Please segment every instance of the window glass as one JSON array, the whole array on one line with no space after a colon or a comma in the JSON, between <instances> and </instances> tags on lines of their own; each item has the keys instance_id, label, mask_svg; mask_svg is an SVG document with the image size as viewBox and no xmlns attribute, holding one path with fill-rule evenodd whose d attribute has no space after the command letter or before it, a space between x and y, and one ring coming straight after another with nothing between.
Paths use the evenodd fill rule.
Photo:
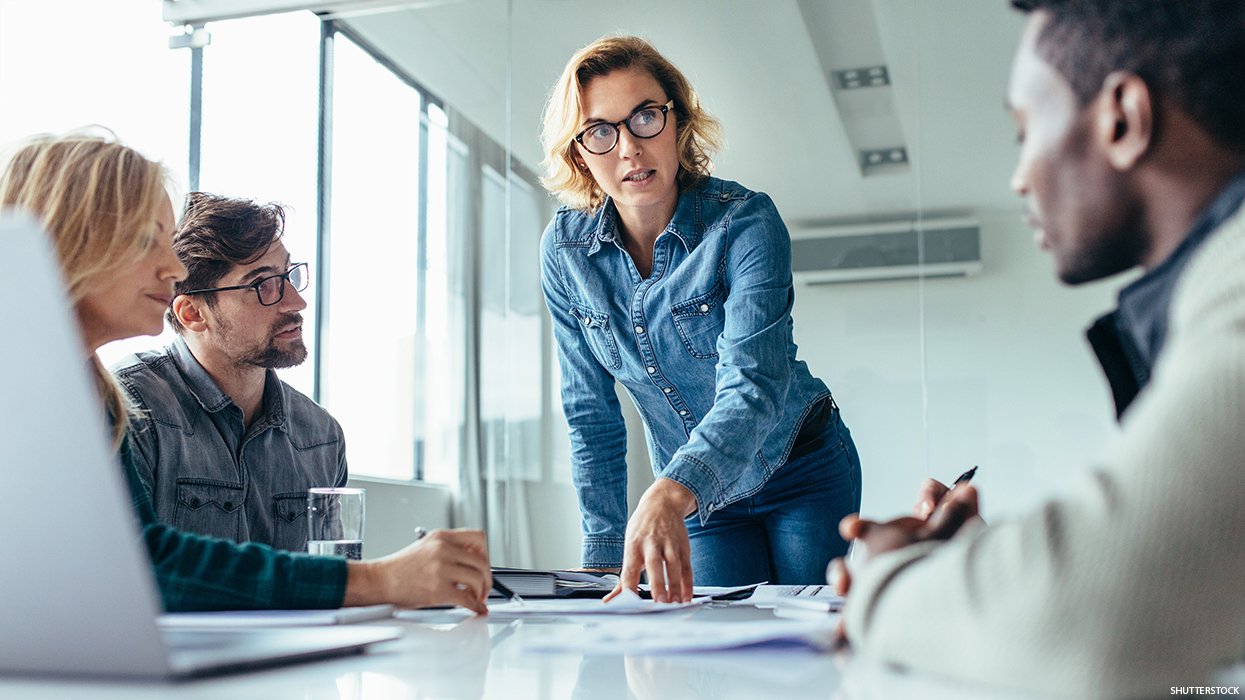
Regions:
<instances>
[{"instance_id":1,"label":"window glass","mask_svg":"<svg viewBox=\"0 0 1245 700\"><path fill-rule=\"evenodd\" d=\"M328 248L330 288L324 338L325 362L322 371L323 400L342 424L348 438L352 472L402 479L413 479L415 459L414 412L417 289L416 284L419 229L419 95L340 33L334 46L331 219Z\"/></svg>"},{"instance_id":2,"label":"window glass","mask_svg":"<svg viewBox=\"0 0 1245 700\"><path fill-rule=\"evenodd\" d=\"M186 182L189 100L189 50L169 50L167 41L173 30L161 20L159 6L153 3L103 3L87 0L72 2L30 2L26 0L0 0L0 94L4 94L6 108L0 111L0 143L8 144L36 133L60 132L88 125L103 125L148 157L163 161L174 174L176 186L184 188Z\"/></svg>"},{"instance_id":3,"label":"window glass","mask_svg":"<svg viewBox=\"0 0 1245 700\"><path fill-rule=\"evenodd\" d=\"M103 3L87 0L64 2L31 2L27 0L0 0L0 95L4 95L5 108L0 110L0 149L8 150L15 142L38 133L58 133L89 125L100 125L113 131L120 139L148 157L163 162L173 175L173 198L178 199L186 190L189 110L189 50L169 50L168 39L173 30L161 20L158 3ZM131 352L157 347L170 333L161 338L141 337L111 343L100 350L101 357L108 366Z\"/></svg>"},{"instance_id":4,"label":"window glass","mask_svg":"<svg viewBox=\"0 0 1245 700\"><path fill-rule=\"evenodd\" d=\"M398 479L423 479L447 483L455 476L461 432L464 365L461 349L462 303L457 258L448 248L448 232L454 224L460 189L449 186L456 165L442 112L430 106L428 118L421 117L421 95L340 33L335 44L329 291L329 304L324 339L326 353L321 377L324 403L342 423L349 440L352 472ZM421 201L420 162L424 157L428 175L426 202ZM421 128L426 136L427 152L421 152Z\"/></svg>"},{"instance_id":5,"label":"window glass","mask_svg":"<svg viewBox=\"0 0 1245 700\"><path fill-rule=\"evenodd\" d=\"M313 394L315 321L317 197L318 80L320 21L313 13L299 12L211 23L208 27L212 41L204 50L203 105L200 189L219 195L250 198L260 202L276 202L286 206L287 218L284 242L294 261L311 263L311 286L301 294L309 305L302 313L304 338L310 354L301 366L277 371L283 379L307 395Z\"/></svg>"},{"instance_id":6,"label":"window glass","mask_svg":"<svg viewBox=\"0 0 1245 700\"><path fill-rule=\"evenodd\" d=\"M466 379L467 375L466 326L468 315L465 283L468 225L472 206L467 179L468 150L461 140L449 133L447 114L434 104L429 104L422 126L427 134L428 158L426 190L427 212L425 248L421 257L422 273L420 277L425 302L422 309L422 345L416 359L419 383L413 397L422 449L417 458L417 477L437 483L452 483L458 478L466 416Z\"/></svg>"},{"instance_id":7,"label":"window glass","mask_svg":"<svg viewBox=\"0 0 1245 700\"><path fill-rule=\"evenodd\" d=\"M541 479L542 349L541 295L538 238L542 225L536 189L513 175L509 178L510 198L507 202L507 181L501 174L487 165L483 167L480 324L481 330L481 426L489 474L537 480Z\"/></svg>"}]
</instances>

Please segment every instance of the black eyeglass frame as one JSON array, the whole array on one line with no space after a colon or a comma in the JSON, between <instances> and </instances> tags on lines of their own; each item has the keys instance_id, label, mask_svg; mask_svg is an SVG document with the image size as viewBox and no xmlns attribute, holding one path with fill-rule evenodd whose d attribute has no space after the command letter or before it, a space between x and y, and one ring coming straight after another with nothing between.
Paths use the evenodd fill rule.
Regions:
<instances>
[{"instance_id":1,"label":"black eyeglass frame","mask_svg":"<svg viewBox=\"0 0 1245 700\"><path fill-rule=\"evenodd\" d=\"M655 106L649 105L637 109L626 118L616 122L597 122L586 127L574 136L573 140L589 153L595 155L604 155L609 153L617 146L620 136L620 127L624 126L633 137L641 139L649 139L654 138L663 132L668 122L668 112L673 108L674 100L670 99L663 105ZM662 127L655 133L649 136L637 135L631 125L631 120L640 113L654 108L658 109L662 116ZM583 143L583 137L588 131L601 126L609 126L613 128L615 134L613 142L609 148L598 153L591 150Z\"/></svg>"},{"instance_id":2,"label":"black eyeglass frame","mask_svg":"<svg viewBox=\"0 0 1245 700\"><path fill-rule=\"evenodd\" d=\"M192 290L180 293L184 295L193 295L216 292L250 289L254 291L258 302L263 306L271 306L280 303L284 298L287 282L299 292L304 291L310 285L309 262L293 263L285 273L264 276L248 284ZM269 303L264 302L260 292L259 287L266 282L277 278L281 279L280 291L276 300ZM297 287L290 278L296 269L301 267L304 271L302 288Z\"/></svg>"}]
</instances>

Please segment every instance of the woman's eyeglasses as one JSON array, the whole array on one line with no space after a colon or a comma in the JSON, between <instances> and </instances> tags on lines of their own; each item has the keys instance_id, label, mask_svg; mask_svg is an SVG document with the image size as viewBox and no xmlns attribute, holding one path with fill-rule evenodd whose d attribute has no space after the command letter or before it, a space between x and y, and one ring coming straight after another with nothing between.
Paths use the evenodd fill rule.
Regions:
<instances>
[{"instance_id":1,"label":"woman's eyeglasses","mask_svg":"<svg viewBox=\"0 0 1245 700\"><path fill-rule=\"evenodd\" d=\"M627 118L614 123L604 122L591 125L577 134L573 139L591 154L602 155L609 152L617 145L619 137L619 128L624 125L632 135L641 139L650 139L660 134L666 126L667 114L673 106L673 99L663 105L646 107L636 111Z\"/></svg>"}]
</instances>

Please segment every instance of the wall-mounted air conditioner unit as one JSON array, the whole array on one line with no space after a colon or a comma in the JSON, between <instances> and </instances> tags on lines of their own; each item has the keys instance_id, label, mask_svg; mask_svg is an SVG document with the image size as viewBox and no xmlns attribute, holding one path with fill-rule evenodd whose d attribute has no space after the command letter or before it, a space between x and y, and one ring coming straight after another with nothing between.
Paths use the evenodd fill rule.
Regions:
<instances>
[{"instance_id":1,"label":"wall-mounted air conditioner unit","mask_svg":"<svg viewBox=\"0 0 1245 700\"><path fill-rule=\"evenodd\" d=\"M792 269L796 283L817 284L944 277L963 277L981 272L980 227L976 220L964 218L940 218L845 226L829 226L797 230L792 237Z\"/></svg>"}]
</instances>

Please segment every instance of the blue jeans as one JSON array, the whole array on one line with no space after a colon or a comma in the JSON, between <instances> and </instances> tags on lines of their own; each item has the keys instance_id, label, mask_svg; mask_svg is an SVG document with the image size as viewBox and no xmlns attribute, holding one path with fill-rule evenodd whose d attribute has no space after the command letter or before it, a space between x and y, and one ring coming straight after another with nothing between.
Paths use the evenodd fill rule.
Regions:
<instances>
[{"instance_id":1,"label":"blue jeans","mask_svg":"<svg viewBox=\"0 0 1245 700\"><path fill-rule=\"evenodd\" d=\"M846 553L847 544L838 534L839 521L847 514L858 512L861 498L861 463L849 431L836 409L822 432L823 445L819 449L796 458L776 471L760 492L713 513L707 524L702 527L695 513L687 519L695 585L735 586L766 581L772 584L825 584L827 562Z\"/></svg>"}]
</instances>

